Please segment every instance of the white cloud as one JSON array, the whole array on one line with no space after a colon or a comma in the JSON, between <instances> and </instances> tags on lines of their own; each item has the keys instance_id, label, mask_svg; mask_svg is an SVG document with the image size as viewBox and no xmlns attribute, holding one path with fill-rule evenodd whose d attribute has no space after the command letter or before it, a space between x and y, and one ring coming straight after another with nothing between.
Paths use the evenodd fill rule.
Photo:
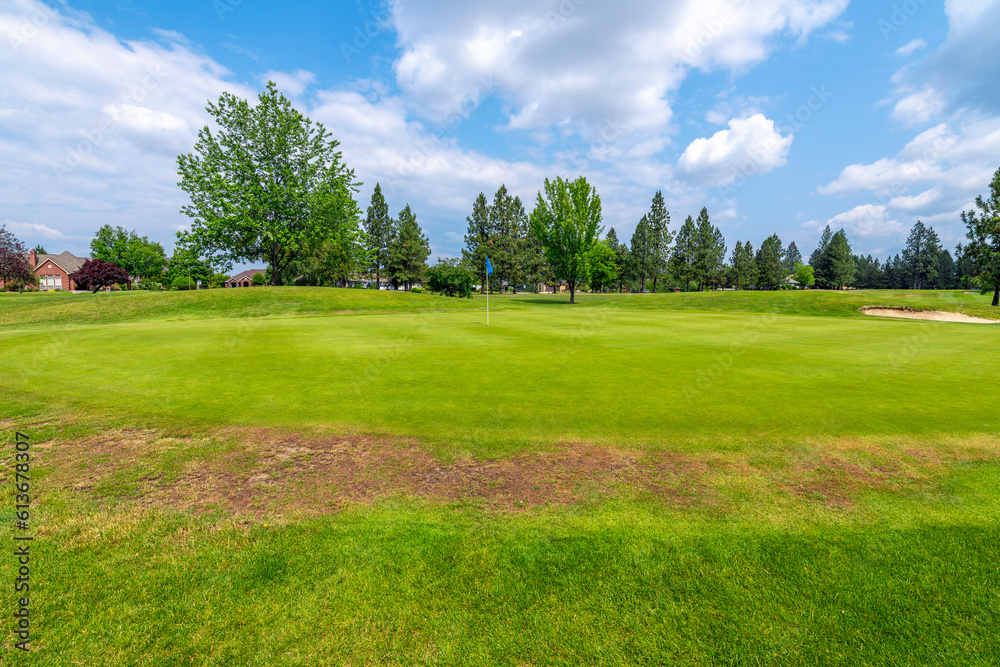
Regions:
<instances>
[{"instance_id":1,"label":"white cloud","mask_svg":"<svg viewBox=\"0 0 1000 667\"><path fill-rule=\"evenodd\" d=\"M729 129L717 131L712 137L696 139L688 146L678 161L677 172L681 176L712 185L724 185L732 182L741 176L746 177L769 172L775 168L784 165L793 139L792 135L783 136L774 128L774 122L759 113L744 119L733 119L729 121Z\"/></svg>"},{"instance_id":2,"label":"white cloud","mask_svg":"<svg viewBox=\"0 0 1000 667\"><path fill-rule=\"evenodd\" d=\"M895 220L890 220L886 206L870 204L864 204L830 218L826 223L834 230L844 228L847 232L849 238L855 236L863 238L896 237L906 233L908 227Z\"/></svg>"},{"instance_id":3,"label":"white cloud","mask_svg":"<svg viewBox=\"0 0 1000 667\"><path fill-rule=\"evenodd\" d=\"M893 111L893 118L908 127L925 123L939 116L945 109L945 101L939 93L931 88L925 89L902 98L896 104Z\"/></svg>"},{"instance_id":4,"label":"white cloud","mask_svg":"<svg viewBox=\"0 0 1000 667\"><path fill-rule=\"evenodd\" d=\"M924 48L927 46L927 42L920 37L909 42L905 45L897 49L895 53L900 56L905 57L910 55L916 51Z\"/></svg>"},{"instance_id":5,"label":"white cloud","mask_svg":"<svg viewBox=\"0 0 1000 667\"><path fill-rule=\"evenodd\" d=\"M264 74L260 79L262 86L269 81L274 81L280 91L292 98L300 98L308 87L316 82L316 76L311 72L302 69L291 72L270 71Z\"/></svg>"}]
</instances>

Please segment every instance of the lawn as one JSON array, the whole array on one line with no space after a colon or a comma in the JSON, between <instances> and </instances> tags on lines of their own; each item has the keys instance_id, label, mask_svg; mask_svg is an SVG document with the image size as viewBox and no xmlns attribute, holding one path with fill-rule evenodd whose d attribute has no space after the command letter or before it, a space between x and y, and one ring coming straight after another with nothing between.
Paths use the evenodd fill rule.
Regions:
<instances>
[{"instance_id":1,"label":"lawn","mask_svg":"<svg viewBox=\"0 0 1000 667\"><path fill-rule=\"evenodd\" d=\"M287 288L166 294L4 295L0 299L0 428L9 443L16 427L33 437L37 576L33 665L454 664L995 664L1000 658L1000 473L998 329L988 326L876 319L857 312L864 305L901 305L991 315L987 296L957 293L756 293L587 295L573 308L560 296L491 297L491 327L486 328L482 300L322 289ZM30 664L5 637L3 664ZM13 610L14 594L6 586L0 604ZM0 562L2 577L12 577L10 557ZM0 513L12 521L13 493Z\"/></svg>"}]
</instances>

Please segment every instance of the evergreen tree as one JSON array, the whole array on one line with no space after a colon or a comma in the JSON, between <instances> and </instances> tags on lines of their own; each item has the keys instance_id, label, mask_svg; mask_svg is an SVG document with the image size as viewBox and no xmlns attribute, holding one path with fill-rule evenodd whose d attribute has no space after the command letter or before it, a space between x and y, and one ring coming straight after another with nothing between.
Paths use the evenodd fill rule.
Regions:
<instances>
[{"instance_id":1,"label":"evergreen tree","mask_svg":"<svg viewBox=\"0 0 1000 667\"><path fill-rule=\"evenodd\" d=\"M646 280L655 270L655 253L656 241L654 231L647 215L643 215L636 227L631 239L630 256L631 261L630 274L638 280L640 293L644 291Z\"/></svg>"},{"instance_id":2,"label":"evergreen tree","mask_svg":"<svg viewBox=\"0 0 1000 667\"><path fill-rule=\"evenodd\" d=\"M711 224L708 213L706 208L702 208L698 218L695 237L696 250L695 255L695 278L699 284L699 291L704 291L706 285L716 280L719 271L723 268L726 249L725 240L720 230Z\"/></svg>"},{"instance_id":3,"label":"evergreen tree","mask_svg":"<svg viewBox=\"0 0 1000 667\"><path fill-rule=\"evenodd\" d=\"M380 280L389 263L390 257L390 248L394 227L394 223L389 214L387 205L381 190L380 183L376 183L363 225L364 229L364 240L368 263L367 270L375 275L376 281L376 287L380 287Z\"/></svg>"},{"instance_id":4,"label":"evergreen tree","mask_svg":"<svg viewBox=\"0 0 1000 667\"><path fill-rule=\"evenodd\" d=\"M794 241L791 241L785 251L785 260L784 260L786 275L792 274L795 270L796 265L803 262L802 257Z\"/></svg>"},{"instance_id":5,"label":"evergreen tree","mask_svg":"<svg viewBox=\"0 0 1000 667\"><path fill-rule=\"evenodd\" d=\"M961 219L966 226L969 242L965 248L965 254L971 261L973 273L978 280L979 286L985 291L993 290L994 294L992 302L992 306L1000 306L1000 168L995 173L990 186L990 198L984 199L981 195L977 197L975 204L979 211L962 212Z\"/></svg>"},{"instance_id":6,"label":"evergreen tree","mask_svg":"<svg viewBox=\"0 0 1000 667\"><path fill-rule=\"evenodd\" d=\"M959 286L955 273L956 265L950 253L947 249L941 249L938 254L939 276L938 289L955 289Z\"/></svg>"},{"instance_id":7,"label":"evergreen tree","mask_svg":"<svg viewBox=\"0 0 1000 667\"><path fill-rule=\"evenodd\" d=\"M731 259L732 273L732 281L736 288L746 290L756 283L755 277L754 260L749 240L744 247L743 243L738 241L733 251Z\"/></svg>"},{"instance_id":8,"label":"evergreen tree","mask_svg":"<svg viewBox=\"0 0 1000 667\"><path fill-rule=\"evenodd\" d=\"M657 292L658 281L666 272L668 256L673 234L669 231L670 215L666 209L662 191L658 190L654 195L648 215L648 221L651 232L651 255L649 265L649 269L653 282L653 293Z\"/></svg>"},{"instance_id":9,"label":"evergreen tree","mask_svg":"<svg viewBox=\"0 0 1000 667\"><path fill-rule=\"evenodd\" d=\"M808 264L814 267L814 269L818 268L822 258L826 251L832 238L833 233L829 225L827 225L824 230L816 250L811 255Z\"/></svg>"},{"instance_id":10,"label":"evergreen tree","mask_svg":"<svg viewBox=\"0 0 1000 667\"><path fill-rule=\"evenodd\" d=\"M426 260L430 253L429 244L408 204L399 214L394 235L390 247L390 255L388 271L395 288L402 284L405 290L409 290L414 283L420 281L427 267Z\"/></svg>"},{"instance_id":11,"label":"evergreen tree","mask_svg":"<svg viewBox=\"0 0 1000 667\"><path fill-rule=\"evenodd\" d=\"M490 211L490 230L493 236L491 246L491 262L494 268L493 282L502 292L505 284L512 287L516 294L518 282L524 279L524 267L526 243L528 232L528 219L520 199L509 194L505 186L501 185L496 193Z\"/></svg>"},{"instance_id":12,"label":"evergreen tree","mask_svg":"<svg viewBox=\"0 0 1000 667\"><path fill-rule=\"evenodd\" d=\"M762 244L755 258L755 262L758 279L758 285L767 289L776 289L787 275L784 263L784 251L781 240L776 234L772 234Z\"/></svg>"},{"instance_id":13,"label":"evergreen tree","mask_svg":"<svg viewBox=\"0 0 1000 667\"><path fill-rule=\"evenodd\" d=\"M854 259L845 231L842 229L833 235L823 254L817 271L822 272L828 287L839 289L853 284L855 266Z\"/></svg>"},{"instance_id":14,"label":"evergreen tree","mask_svg":"<svg viewBox=\"0 0 1000 667\"><path fill-rule=\"evenodd\" d=\"M939 275L939 254L941 250L939 239L932 227L926 227L919 219L910 232L903 255L911 281L910 289L918 290L934 285Z\"/></svg>"},{"instance_id":15,"label":"evergreen tree","mask_svg":"<svg viewBox=\"0 0 1000 667\"><path fill-rule=\"evenodd\" d=\"M464 260L475 274L481 285L481 293L485 293L488 286L486 263L487 256L490 252L490 242L492 233L491 224L491 212L484 193L480 193L474 202L472 214L467 218L468 228L464 238L465 247L462 251Z\"/></svg>"},{"instance_id":16,"label":"evergreen tree","mask_svg":"<svg viewBox=\"0 0 1000 667\"><path fill-rule=\"evenodd\" d=\"M630 262L629 250L627 246L619 241L615 230L612 226L607 234L606 241L608 245L614 253L616 270L617 270L617 292L623 291L623 283L626 277L626 272Z\"/></svg>"},{"instance_id":17,"label":"evergreen tree","mask_svg":"<svg viewBox=\"0 0 1000 667\"><path fill-rule=\"evenodd\" d=\"M684 285L684 292L690 291L691 282L695 280L697 275L696 262L698 246L697 239L697 229L692 218L688 216L677 234L671 255L670 264L671 271L675 278Z\"/></svg>"}]
</instances>

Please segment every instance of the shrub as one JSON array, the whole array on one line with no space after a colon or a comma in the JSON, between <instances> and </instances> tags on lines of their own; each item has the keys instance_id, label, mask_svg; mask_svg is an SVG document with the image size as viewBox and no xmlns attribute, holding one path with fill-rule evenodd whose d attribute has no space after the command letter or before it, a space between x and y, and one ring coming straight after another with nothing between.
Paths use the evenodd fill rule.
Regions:
<instances>
[{"instance_id":1,"label":"shrub","mask_svg":"<svg viewBox=\"0 0 1000 667\"><path fill-rule=\"evenodd\" d=\"M163 286L161 283L150 281L145 281L133 285L133 288L139 290L154 291L161 290Z\"/></svg>"},{"instance_id":2,"label":"shrub","mask_svg":"<svg viewBox=\"0 0 1000 667\"><path fill-rule=\"evenodd\" d=\"M423 293L423 289L419 286L415 286L410 289L410 292L415 294L419 294Z\"/></svg>"},{"instance_id":3,"label":"shrub","mask_svg":"<svg viewBox=\"0 0 1000 667\"><path fill-rule=\"evenodd\" d=\"M255 273L250 283L254 286L263 286L265 283L265 279L264 275L260 273Z\"/></svg>"},{"instance_id":4,"label":"shrub","mask_svg":"<svg viewBox=\"0 0 1000 667\"><path fill-rule=\"evenodd\" d=\"M471 298L472 288L475 278L471 271L458 264L457 260L444 260L427 270L427 285L433 291L442 293L448 296Z\"/></svg>"},{"instance_id":5,"label":"shrub","mask_svg":"<svg viewBox=\"0 0 1000 667\"><path fill-rule=\"evenodd\" d=\"M171 284L172 289L181 290L196 289L196 282L194 278L189 278L187 275L175 278Z\"/></svg>"}]
</instances>

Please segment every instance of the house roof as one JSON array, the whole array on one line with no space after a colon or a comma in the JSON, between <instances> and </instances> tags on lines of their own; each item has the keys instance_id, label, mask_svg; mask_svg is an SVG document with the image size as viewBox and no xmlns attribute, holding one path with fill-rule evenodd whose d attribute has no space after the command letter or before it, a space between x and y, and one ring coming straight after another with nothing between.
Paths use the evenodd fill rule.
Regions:
<instances>
[{"instance_id":1,"label":"house roof","mask_svg":"<svg viewBox=\"0 0 1000 667\"><path fill-rule=\"evenodd\" d=\"M265 270L261 269L251 269L242 272L231 277L226 282L240 281L247 280L251 280L255 274L265 274Z\"/></svg>"},{"instance_id":2,"label":"house roof","mask_svg":"<svg viewBox=\"0 0 1000 667\"><path fill-rule=\"evenodd\" d=\"M46 261L50 261L62 269L68 274L72 274L78 271L89 258L85 257L78 257L66 251L57 255L53 254L37 254L37 264L34 268L36 269L42 266Z\"/></svg>"}]
</instances>

